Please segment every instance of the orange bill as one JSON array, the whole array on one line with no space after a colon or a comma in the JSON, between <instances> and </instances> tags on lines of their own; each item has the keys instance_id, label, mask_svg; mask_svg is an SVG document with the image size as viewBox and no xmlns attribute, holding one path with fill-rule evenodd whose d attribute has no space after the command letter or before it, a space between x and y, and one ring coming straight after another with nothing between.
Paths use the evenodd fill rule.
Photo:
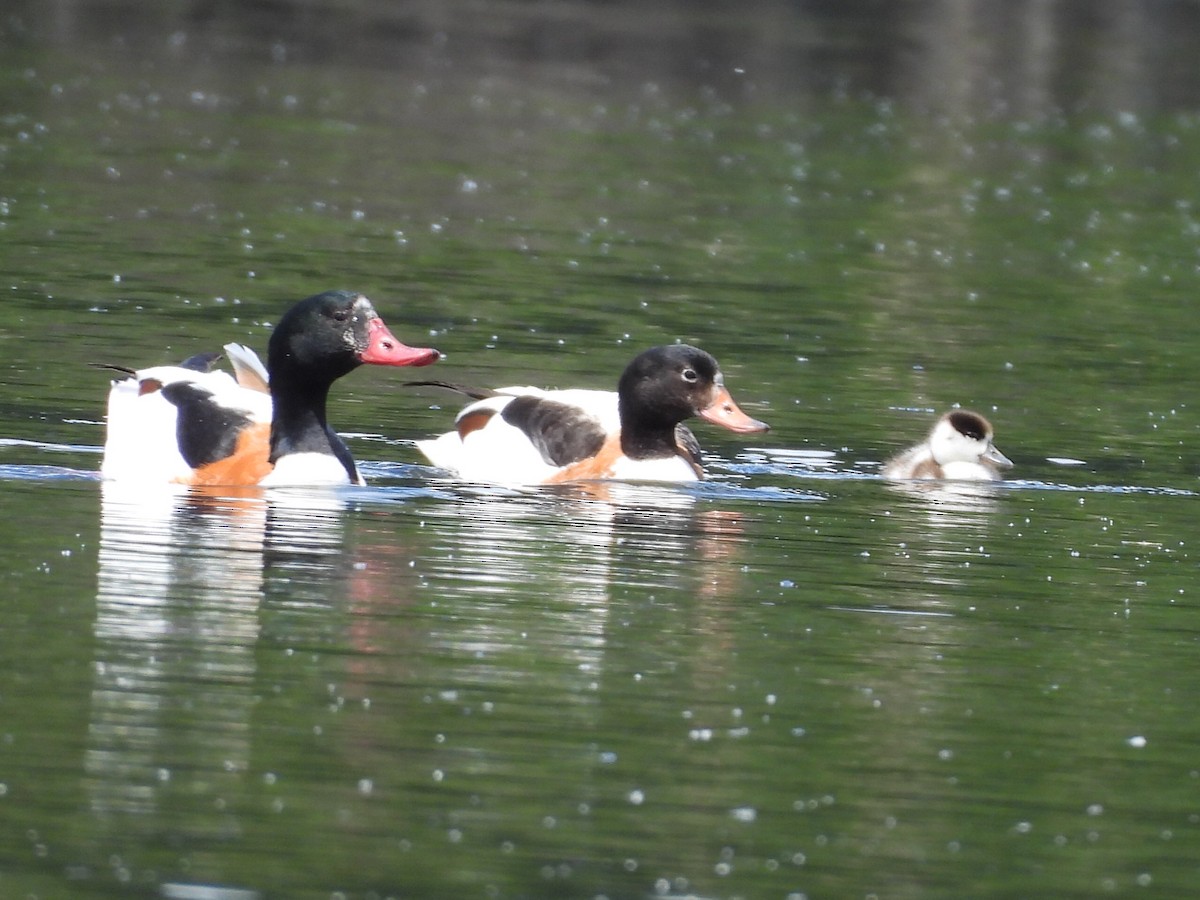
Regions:
<instances>
[{"instance_id":1,"label":"orange bill","mask_svg":"<svg viewBox=\"0 0 1200 900\"><path fill-rule=\"evenodd\" d=\"M714 393L714 401L707 407L698 411L698 415L707 421L719 425L737 433L755 433L768 431L770 425L750 417L737 406L727 388L718 385Z\"/></svg>"}]
</instances>

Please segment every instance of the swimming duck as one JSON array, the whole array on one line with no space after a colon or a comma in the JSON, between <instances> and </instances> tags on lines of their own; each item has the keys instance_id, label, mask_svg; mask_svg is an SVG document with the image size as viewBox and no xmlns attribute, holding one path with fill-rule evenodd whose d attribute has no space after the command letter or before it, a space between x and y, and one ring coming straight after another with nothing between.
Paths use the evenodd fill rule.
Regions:
<instances>
[{"instance_id":1,"label":"swimming duck","mask_svg":"<svg viewBox=\"0 0 1200 900\"><path fill-rule=\"evenodd\" d=\"M955 410L943 415L933 427L927 440L898 454L885 463L882 471L883 477L896 480L911 479L994 480L1001 478L999 469L1011 467L1012 463L993 443L993 427L982 415L966 410Z\"/></svg>"},{"instance_id":2,"label":"swimming duck","mask_svg":"<svg viewBox=\"0 0 1200 900\"><path fill-rule=\"evenodd\" d=\"M424 366L439 359L437 350L409 347L395 338L366 296L350 291L327 291L299 302L286 312L271 335L266 368L252 350L237 344L225 345L237 377L209 369L217 354L195 356L181 365L124 371L128 377L112 382L108 400L107 434L100 474L106 479L203 485L326 485L363 483L348 447L326 422L326 398L333 382L364 363L391 366Z\"/></svg>"},{"instance_id":3,"label":"swimming duck","mask_svg":"<svg viewBox=\"0 0 1200 900\"><path fill-rule=\"evenodd\" d=\"M483 392L464 391L477 399L457 414L455 430L416 444L430 462L469 481L510 484L546 484L593 480L684 482L703 478L698 442L682 422L695 415L738 433L766 432L769 426L746 415L731 398L716 360L705 351L684 344L650 348L633 359L621 375L616 392L580 389L546 390L529 387L512 387Z\"/></svg>"}]
</instances>

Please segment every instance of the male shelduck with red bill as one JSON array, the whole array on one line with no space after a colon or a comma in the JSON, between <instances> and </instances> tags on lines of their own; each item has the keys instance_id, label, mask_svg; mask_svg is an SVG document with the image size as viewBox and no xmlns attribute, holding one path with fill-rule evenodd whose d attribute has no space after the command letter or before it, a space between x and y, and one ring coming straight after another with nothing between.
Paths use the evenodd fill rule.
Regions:
<instances>
[{"instance_id":1,"label":"male shelduck with red bill","mask_svg":"<svg viewBox=\"0 0 1200 900\"><path fill-rule=\"evenodd\" d=\"M686 344L651 348L632 359L620 378L617 392L590 390L543 390L526 386L483 392L465 391L478 399L458 413L455 430L416 444L430 462L468 481L507 484L548 484L594 480L677 482L695 481L703 477L698 442L682 423L694 415L738 433L765 432L769 426L746 415L731 398L716 360L704 351Z\"/></svg>"},{"instance_id":2,"label":"male shelduck with red bill","mask_svg":"<svg viewBox=\"0 0 1200 900\"><path fill-rule=\"evenodd\" d=\"M943 415L936 423L925 441L906 450L885 462L882 473L885 478L896 480L919 479L934 479L988 481L1001 479L1000 470L1011 467L1013 463L994 445L994 432L991 423L980 414L967 410L954 410Z\"/></svg>"},{"instance_id":3,"label":"male shelduck with red bill","mask_svg":"<svg viewBox=\"0 0 1200 900\"><path fill-rule=\"evenodd\" d=\"M271 335L265 369L253 351L236 344L225 345L237 376L206 370L212 356L196 357L181 366L162 366L127 372L128 377L113 382L108 400L107 433L100 475L113 480L220 486L363 484L349 449L326 421L327 395L334 381L364 363L388 366L425 366L438 360L437 350L408 347L394 336L366 296L350 291L328 291L299 302L285 313Z\"/></svg>"}]
</instances>

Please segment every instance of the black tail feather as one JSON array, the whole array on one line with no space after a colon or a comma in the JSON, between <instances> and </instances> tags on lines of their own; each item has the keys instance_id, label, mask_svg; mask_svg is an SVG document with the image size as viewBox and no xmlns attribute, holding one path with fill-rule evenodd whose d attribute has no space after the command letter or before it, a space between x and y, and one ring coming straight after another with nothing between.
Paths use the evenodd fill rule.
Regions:
<instances>
[{"instance_id":1,"label":"black tail feather","mask_svg":"<svg viewBox=\"0 0 1200 900\"><path fill-rule=\"evenodd\" d=\"M180 367L200 372L208 372L212 370L216 362L222 358L223 354L217 351L196 354L179 363ZM118 372L128 376L136 375L137 370L126 366L104 363L87 363L90 367Z\"/></svg>"},{"instance_id":2,"label":"black tail feather","mask_svg":"<svg viewBox=\"0 0 1200 900\"><path fill-rule=\"evenodd\" d=\"M499 392L489 389L484 389L455 384L448 382L436 380L425 380L404 382L403 387L437 387L457 392L473 399L478 400L501 396Z\"/></svg>"},{"instance_id":3,"label":"black tail feather","mask_svg":"<svg viewBox=\"0 0 1200 900\"><path fill-rule=\"evenodd\" d=\"M136 374L136 370L128 367L113 364L101 363L93 363L86 364L90 367L103 370L115 371L127 376L132 376Z\"/></svg>"}]
</instances>

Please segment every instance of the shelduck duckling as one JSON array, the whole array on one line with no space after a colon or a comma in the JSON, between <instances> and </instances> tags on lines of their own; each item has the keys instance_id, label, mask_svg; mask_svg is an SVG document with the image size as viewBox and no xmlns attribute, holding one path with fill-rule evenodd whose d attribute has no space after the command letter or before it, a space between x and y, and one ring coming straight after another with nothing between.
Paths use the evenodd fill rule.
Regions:
<instances>
[{"instance_id":1,"label":"shelduck duckling","mask_svg":"<svg viewBox=\"0 0 1200 900\"><path fill-rule=\"evenodd\" d=\"M616 393L596 390L545 390L518 386L485 392L465 392L478 399L458 413L455 430L416 444L430 462L469 481L508 484L546 484L593 480L684 482L703 478L699 444L682 422L695 415L738 433L766 432L769 426L746 415L731 398L715 358L702 350L685 344L655 347L636 356L621 375Z\"/></svg>"},{"instance_id":2,"label":"shelduck duckling","mask_svg":"<svg viewBox=\"0 0 1200 900\"><path fill-rule=\"evenodd\" d=\"M206 369L217 354L194 357L182 366L162 366L127 372L128 377L113 382L108 399L107 434L100 474L106 479L198 485L330 485L363 483L348 447L326 422L327 395L333 382L364 363L391 366L423 366L438 360L437 350L409 347L396 339L365 296L351 291L329 291L298 302L282 317L270 338L266 368L251 350L236 344L225 345L237 376Z\"/></svg>"},{"instance_id":3,"label":"shelduck duckling","mask_svg":"<svg viewBox=\"0 0 1200 900\"><path fill-rule=\"evenodd\" d=\"M993 443L993 427L981 414L965 410L955 410L942 416L932 429L926 441L902 452L885 463L882 471L883 477L896 480L913 479L997 480L1001 477L998 469L1011 467L1012 463Z\"/></svg>"}]
</instances>

